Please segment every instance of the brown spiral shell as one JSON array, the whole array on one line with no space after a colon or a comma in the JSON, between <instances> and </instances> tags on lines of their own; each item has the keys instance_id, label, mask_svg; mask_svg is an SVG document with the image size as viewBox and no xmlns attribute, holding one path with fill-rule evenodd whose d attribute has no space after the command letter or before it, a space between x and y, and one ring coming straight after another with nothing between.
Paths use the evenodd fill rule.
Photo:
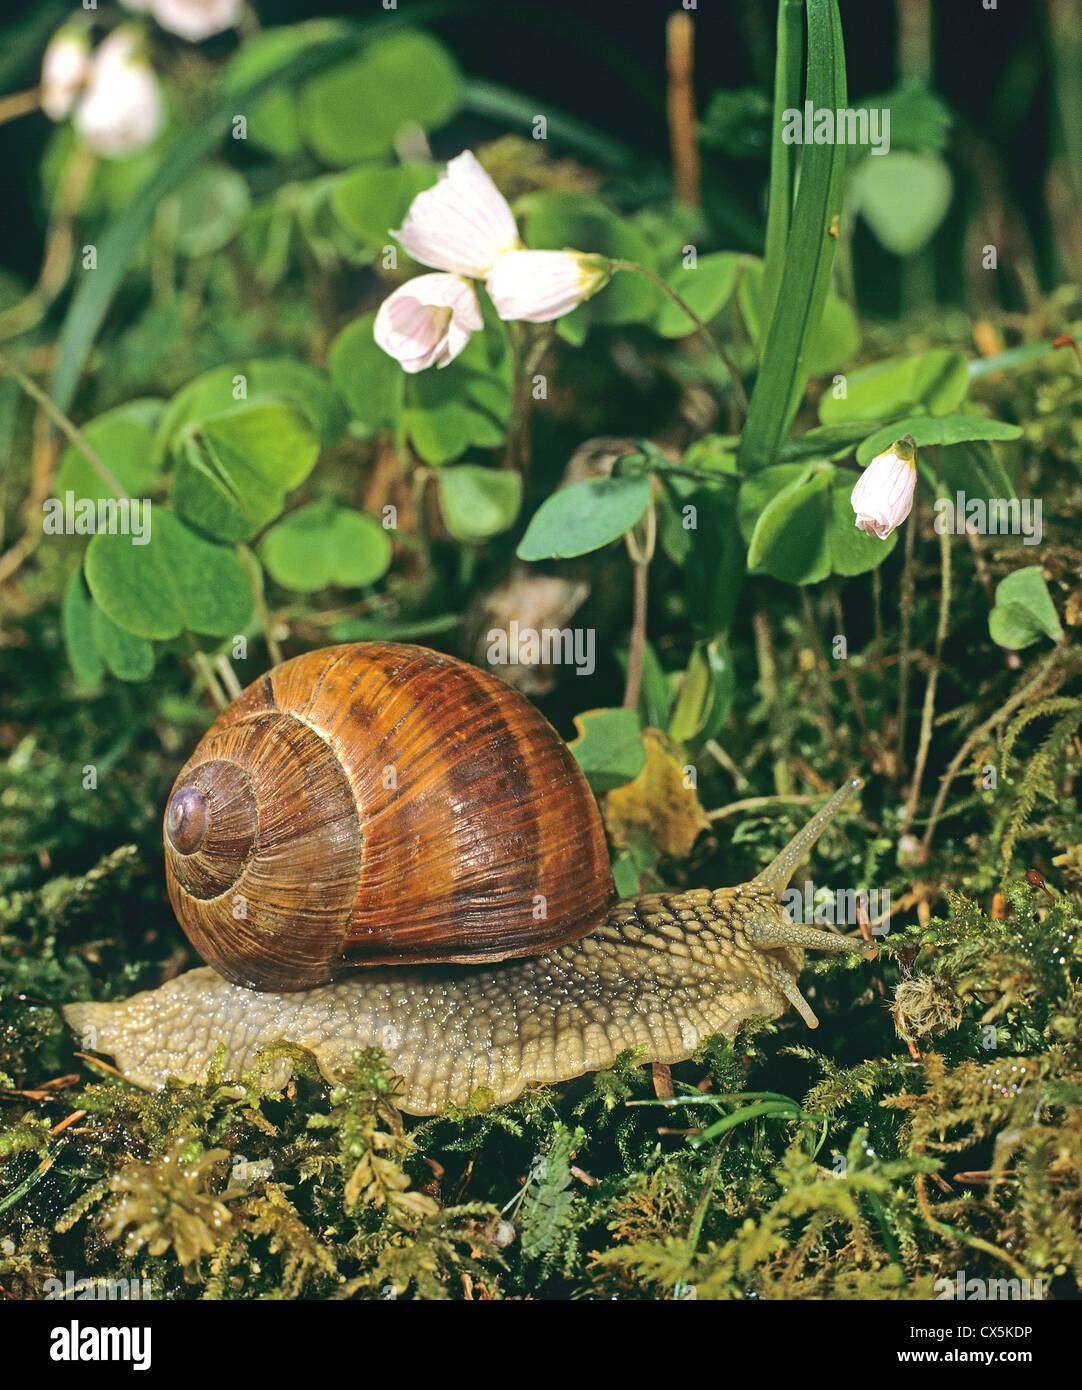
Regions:
<instances>
[{"instance_id":1,"label":"brown spiral shell","mask_svg":"<svg viewBox=\"0 0 1082 1390\"><path fill-rule=\"evenodd\" d=\"M587 782L563 741L529 701L494 677L456 659L416 646L379 642L328 647L284 662L247 688L219 717L175 780L164 823L168 895L180 922L197 952L227 980L260 990L292 991L327 983L356 966L432 962L485 962L541 953L581 937L602 921L615 896L600 816Z\"/></svg>"}]
</instances>

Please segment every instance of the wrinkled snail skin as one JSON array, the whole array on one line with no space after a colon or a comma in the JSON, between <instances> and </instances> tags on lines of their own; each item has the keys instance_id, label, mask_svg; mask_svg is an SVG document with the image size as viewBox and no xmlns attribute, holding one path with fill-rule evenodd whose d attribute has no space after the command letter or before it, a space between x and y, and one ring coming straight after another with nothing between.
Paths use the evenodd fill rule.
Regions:
<instances>
[{"instance_id":1,"label":"wrinkled snail skin","mask_svg":"<svg viewBox=\"0 0 1082 1390\"><path fill-rule=\"evenodd\" d=\"M202 967L118 1004L69 1004L64 1015L87 1047L112 1055L121 1071L135 1083L155 1089L169 1076L202 1083L221 1043L225 1046L224 1076L235 1077L252 1065L260 1048L283 1039L309 1048L329 1079L349 1064L355 1048L378 1045L404 1084L398 1102L409 1114L434 1114L450 1104L464 1105L479 1087L488 1088L497 1104L516 1098L527 1085L556 1083L608 1065L626 1048L643 1047L643 1061L686 1061L710 1034L732 1035L746 1018L775 1018L792 1004L812 1028L818 1022L796 985L806 948L875 956L875 944L789 922L780 899L795 869L848 796L863 784L856 777L841 787L760 876L739 887L640 896L611 906L599 927L581 939L534 956L493 965L381 967L302 992L252 992ZM272 1083L284 1080L288 1062L268 1073Z\"/></svg>"},{"instance_id":2,"label":"wrinkled snail skin","mask_svg":"<svg viewBox=\"0 0 1082 1390\"><path fill-rule=\"evenodd\" d=\"M767 949L753 943L749 932L786 932L775 898L748 887L643 897L616 905L601 930L553 953L488 967L379 969L303 993L259 994L231 984L204 967L122 1003L68 1005L68 1022L98 1050L111 1054L124 1074L140 1085L159 1088L170 1074L194 1082L204 1081L218 1044L225 1043L224 1076L238 1076L254 1062L259 1048L284 1038L310 1049L328 1078L349 1064L355 1048L383 1047L389 1067L402 1078L401 1109L420 1116L465 1103L479 1087L488 1087L498 1104L514 1099L527 1085L555 1083L610 1065L624 1048L643 1046L645 1061L684 1061L712 1034L731 1036L748 1017L774 1018L795 1002L808 1022L816 1022L794 985L804 955L802 946ZM803 941L822 949L875 953L868 944L819 930L793 927Z\"/></svg>"}]
</instances>

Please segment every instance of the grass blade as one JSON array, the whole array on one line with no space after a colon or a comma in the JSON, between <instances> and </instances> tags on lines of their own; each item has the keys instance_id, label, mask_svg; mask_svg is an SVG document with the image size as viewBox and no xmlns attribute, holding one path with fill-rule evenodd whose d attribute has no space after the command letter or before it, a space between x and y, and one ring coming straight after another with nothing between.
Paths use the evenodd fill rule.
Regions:
<instances>
[{"instance_id":1,"label":"grass blade","mask_svg":"<svg viewBox=\"0 0 1082 1390\"><path fill-rule=\"evenodd\" d=\"M801 98L803 54L804 0L779 0L776 62L768 212L766 229L762 316L765 323L770 323L782 277L791 223L793 190L796 168L796 147L782 141L783 122L780 118L781 112L798 106Z\"/></svg>"},{"instance_id":2,"label":"grass blade","mask_svg":"<svg viewBox=\"0 0 1082 1390\"><path fill-rule=\"evenodd\" d=\"M771 464L794 416L806 378L806 353L819 321L828 287L834 244L829 233L833 218L840 213L846 156L844 144L808 144L805 130L799 184L781 281L741 442L740 461L743 471L752 471ZM814 109L835 111L846 106L844 54L837 0L807 0L808 43L806 97ZM774 122L781 122L782 112L775 108Z\"/></svg>"}]
</instances>

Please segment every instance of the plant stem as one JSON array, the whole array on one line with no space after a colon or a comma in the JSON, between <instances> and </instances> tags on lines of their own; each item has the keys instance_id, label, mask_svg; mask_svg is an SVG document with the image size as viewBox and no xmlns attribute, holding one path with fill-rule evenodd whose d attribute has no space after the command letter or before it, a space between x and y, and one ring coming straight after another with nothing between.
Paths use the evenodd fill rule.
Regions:
<instances>
[{"instance_id":1,"label":"plant stem","mask_svg":"<svg viewBox=\"0 0 1082 1390\"><path fill-rule=\"evenodd\" d=\"M223 653L218 653L215 658L214 666L221 678L224 688L230 699L234 699L241 695L242 690L231 663Z\"/></svg>"},{"instance_id":2,"label":"plant stem","mask_svg":"<svg viewBox=\"0 0 1082 1390\"><path fill-rule=\"evenodd\" d=\"M941 581L940 601L932 664L928 677L922 711L920 738L902 832L908 831L916 814L932 734L936 689L942 662L942 651L949 629L949 616L951 597L951 538L945 528L939 532ZM943 490L937 461L937 495Z\"/></svg>"},{"instance_id":3,"label":"plant stem","mask_svg":"<svg viewBox=\"0 0 1082 1390\"><path fill-rule=\"evenodd\" d=\"M260 575L254 555L244 545L239 545L237 549L238 555L247 573L255 607L267 647L271 665L279 665L282 660L282 653L278 643L273 634L273 620L266 603L260 580Z\"/></svg>"},{"instance_id":4,"label":"plant stem","mask_svg":"<svg viewBox=\"0 0 1082 1390\"><path fill-rule=\"evenodd\" d=\"M129 500L128 495L109 468L69 418L59 410L45 392L4 355L0 353L0 372L5 372L13 378L23 391L33 399L92 465L105 483L118 498Z\"/></svg>"},{"instance_id":5,"label":"plant stem","mask_svg":"<svg viewBox=\"0 0 1082 1390\"><path fill-rule=\"evenodd\" d=\"M816 619L806 586L800 587L802 614L808 644L812 654L814 675L820 703L822 708L824 728L827 733L832 754L837 752L837 729L831 713L830 702L830 694L827 677L827 664L823 653Z\"/></svg>"},{"instance_id":6,"label":"plant stem","mask_svg":"<svg viewBox=\"0 0 1082 1390\"><path fill-rule=\"evenodd\" d=\"M911 613L915 595L914 556L916 525L916 507L906 526L905 557L900 590L900 621L896 758L896 772L899 777L903 776L905 764L905 743L910 657Z\"/></svg>"},{"instance_id":7,"label":"plant stem","mask_svg":"<svg viewBox=\"0 0 1082 1390\"><path fill-rule=\"evenodd\" d=\"M693 207L699 207L701 199L701 168L696 136L697 129L693 78L694 58L694 26L689 13L676 9L669 17L666 28L668 84L667 89L667 109L673 172L674 193L677 200Z\"/></svg>"},{"instance_id":8,"label":"plant stem","mask_svg":"<svg viewBox=\"0 0 1082 1390\"><path fill-rule=\"evenodd\" d=\"M220 686L208 659L203 651L194 647L193 641L193 662L202 681L219 711L225 708L228 702Z\"/></svg>"},{"instance_id":9,"label":"plant stem","mask_svg":"<svg viewBox=\"0 0 1082 1390\"><path fill-rule=\"evenodd\" d=\"M775 791L780 797L788 797L793 791L790 770L783 751L781 707L769 620L765 611L759 610L753 616L753 627L760 685L767 714Z\"/></svg>"},{"instance_id":10,"label":"plant stem","mask_svg":"<svg viewBox=\"0 0 1082 1390\"><path fill-rule=\"evenodd\" d=\"M689 1255L694 1255L698 1244L717 1173L723 1153L731 1138L731 1132L721 1137L711 1161L694 1212L688 1235Z\"/></svg>"},{"instance_id":11,"label":"plant stem","mask_svg":"<svg viewBox=\"0 0 1082 1390\"><path fill-rule=\"evenodd\" d=\"M637 709L641 684L646 636L649 566L654 550L656 535L656 519L653 503L648 508L641 523L644 529L644 540L641 549L631 530L627 533L626 542L634 567L634 583L633 616L630 637L628 663L622 708Z\"/></svg>"},{"instance_id":12,"label":"plant stem","mask_svg":"<svg viewBox=\"0 0 1082 1390\"><path fill-rule=\"evenodd\" d=\"M639 274L658 286L691 320L708 346L718 355L729 375L743 414L746 418L749 406L748 398L738 372L730 357L705 324L686 302L663 278L636 262L614 259L610 263L614 270L624 270Z\"/></svg>"},{"instance_id":13,"label":"plant stem","mask_svg":"<svg viewBox=\"0 0 1082 1390\"><path fill-rule=\"evenodd\" d=\"M47 232L41 269L35 284L23 298L0 314L0 340L7 340L26 331L39 323L68 280L74 248L75 223L84 201L97 165L96 157L87 150L77 147L68 158L60 174Z\"/></svg>"},{"instance_id":14,"label":"plant stem","mask_svg":"<svg viewBox=\"0 0 1082 1390\"><path fill-rule=\"evenodd\" d=\"M857 683L848 655L841 661L840 668L850 701L865 738L870 738L870 729ZM844 614L836 582L830 585L830 599L837 635L844 637Z\"/></svg>"},{"instance_id":15,"label":"plant stem","mask_svg":"<svg viewBox=\"0 0 1082 1390\"><path fill-rule=\"evenodd\" d=\"M0 98L0 124L37 110L41 104L42 91L40 85L19 93L8 94Z\"/></svg>"}]
</instances>

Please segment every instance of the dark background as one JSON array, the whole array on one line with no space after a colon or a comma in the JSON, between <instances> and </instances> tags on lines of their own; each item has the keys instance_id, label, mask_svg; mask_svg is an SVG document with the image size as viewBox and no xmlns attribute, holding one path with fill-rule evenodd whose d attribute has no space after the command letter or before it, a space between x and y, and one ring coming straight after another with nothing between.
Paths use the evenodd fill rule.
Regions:
<instances>
[{"instance_id":1,"label":"dark background","mask_svg":"<svg viewBox=\"0 0 1082 1390\"><path fill-rule=\"evenodd\" d=\"M465 72L536 98L539 110L558 109L614 136L650 161L666 161L664 26L676 0L546 0L531 4L502 0L450 0L442 15L425 22L453 51ZM965 286L957 263L962 230L980 190L966 151L976 139L995 165L1003 190L1028 230L1040 279L1048 288L1057 278L1044 208L1044 183L1054 127L1048 6L1038 0L1001 0L996 10L985 10L980 0L933 1L932 84L958 116L949 153L958 188L949 217L936 239L936 299L959 303ZM693 14L696 26L696 85L700 113L716 89L755 86L771 91L776 0L700 0ZM38 114L0 126L0 156L4 171L3 264L25 278L36 276L42 245L42 206L35 183L40 154L51 124ZM897 82L898 10L895 0L841 0L851 102L886 91ZM5 2L5 42L0 53L0 91L18 91L36 82L44 43L71 8L65 4ZM706 183L721 181L747 209L726 228L724 239L731 248L760 252L765 160L733 160L707 154ZM865 311L890 316L899 309L896 291L898 265L860 225L855 246ZM324 15L370 16L381 8L377 1L254 0L263 27ZM503 132L497 122L467 117L452 123L442 155ZM228 54L238 40L228 33L205 47ZM400 15L425 8L412 0L400 0ZM163 44L181 43L161 34Z\"/></svg>"}]
</instances>

